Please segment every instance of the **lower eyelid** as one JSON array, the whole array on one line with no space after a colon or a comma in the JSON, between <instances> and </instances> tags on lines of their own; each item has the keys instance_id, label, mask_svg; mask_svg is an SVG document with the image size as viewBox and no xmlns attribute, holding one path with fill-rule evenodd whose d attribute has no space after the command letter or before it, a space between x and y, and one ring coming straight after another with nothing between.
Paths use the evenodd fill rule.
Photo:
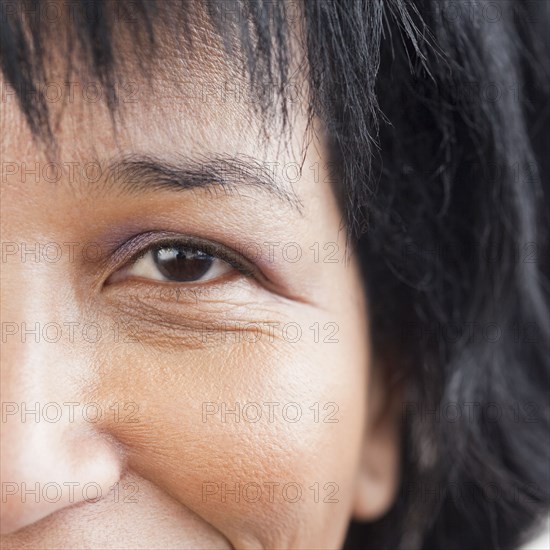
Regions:
<instances>
[{"instance_id":1,"label":"lower eyelid","mask_svg":"<svg viewBox=\"0 0 550 550\"><path fill-rule=\"evenodd\" d=\"M270 310L287 307L297 301L307 305L307 301L296 297L284 295L268 281L262 281L255 277L246 277L233 268L227 275L205 282L191 283L178 283L167 281L152 281L141 278L113 279L111 284L104 284L105 298L119 312L128 312L140 319L155 318L159 315L171 317L175 325L182 324L181 316L205 320L209 322L218 321L230 312L238 318L243 314L250 315L250 309L269 302Z\"/></svg>"},{"instance_id":2,"label":"lower eyelid","mask_svg":"<svg viewBox=\"0 0 550 550\"><path fill-rule=\"evenodd\" d=\"M251 281L242 277L235 279L228 287L228 281L223 279L214 280L203 284L181 284L166 282L159 282L155 284L143 279L131 279L105 287L110 302L118 309L129 312L142 318L161 314L165 315L171 310L175 320L181 316L181 306L185 305L185 317L210 317L214 315L215 319L219 319L220 314L225 314L228 308L240 310L244 307L247 311L251 304L258 303L259 296L256 289L251 286Z\"/></svg>"}]
</instances>

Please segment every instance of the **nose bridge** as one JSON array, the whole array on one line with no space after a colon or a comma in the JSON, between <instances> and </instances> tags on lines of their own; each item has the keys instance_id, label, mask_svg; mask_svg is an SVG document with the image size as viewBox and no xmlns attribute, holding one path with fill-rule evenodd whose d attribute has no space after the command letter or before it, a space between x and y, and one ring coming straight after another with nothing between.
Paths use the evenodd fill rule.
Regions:
<instances>
[{"instance_id":1,"label":"nose bridge","mask_svg":"<svg viewBox=\"0 0 550 550\"><path fill-rule=\"evenodd\" d=\"M0 390L1 401L0 468L1 493L0 512L1 533L10 532L33 523L54 512L84 501L94 501L107 495L120 476L121 458L111 441L100 433L94 419L97 415L97 405L82 402L80 383L84 367L91 359L89 346L81 346L74 335L74 313L79 309L71 297L69 277L63 281L61 266L4 265L2 271Z\"/></svg>"},{"instance_id":2,"label":"nose bridge","mask_svg":"<svg viewBox=\"0 0 550 550\"><path fill-rule=\"evenodd\" d=\"M48 265L42 262L28 263L22 258L15 257L2 263L0 315L1 323L1 359L0 368L2 401L13 401L21 403L23 399L27 400L26 405L20 408L23 412L23 418L33 418L32 408L26 409L32 400L50 398L56 400L63 392L67 395L70 388L70 374L77 365L70 366L79 358L73 338L67 338L67 330L62 329L72 326L69 321L70 310L75 311L75 300L71 298L69 277L63 278L63 266Z\"/></svg>"}]
</instances>

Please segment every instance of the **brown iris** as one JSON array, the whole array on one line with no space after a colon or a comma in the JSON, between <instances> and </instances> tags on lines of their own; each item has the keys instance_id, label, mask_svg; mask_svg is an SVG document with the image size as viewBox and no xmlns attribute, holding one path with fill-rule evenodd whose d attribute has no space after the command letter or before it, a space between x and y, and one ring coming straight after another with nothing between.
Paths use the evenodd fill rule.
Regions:
<instances>
[{"instance_id":1,"label":"brown iris","mask_svg":"<svg viewBox=\"0 0 550 550\"><path fill-rule=\"evenodd\" d=\"M189 249L184 246L172 245L170 246L165 246L152 250L154 261L159 270L168 280L180 282L189 282L198 280L208 272L214 261L213 257L201 251Z\"/></svg>"}]
</instances>

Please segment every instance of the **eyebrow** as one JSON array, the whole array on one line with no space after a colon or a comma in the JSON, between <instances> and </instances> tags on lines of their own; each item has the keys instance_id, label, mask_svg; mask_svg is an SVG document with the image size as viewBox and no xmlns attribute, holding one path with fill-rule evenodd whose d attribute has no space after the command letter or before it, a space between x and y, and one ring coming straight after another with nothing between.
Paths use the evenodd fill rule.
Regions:
<instances>
[{"instance_id":1,"label":"eyebrow","mask_svg":"<svg viewBox=\"0 0 550 550\"><path fill-rule=\"evenodd\" d=\"M262 162L255 158L244 155L234 156L219 155L202 157L193 159L181 156L167 160L153 156L136 154L123 156L110 162L107 171L107 182L116 185L125 193L148 192L154 189L177 191L197 189L203 189L213 192L221 191L225 194L231 196L247 188L252 188L280 201L303 215L301 202L293 190L279 181L275 174L278 164Z\"/></svg>"}]
</instances>

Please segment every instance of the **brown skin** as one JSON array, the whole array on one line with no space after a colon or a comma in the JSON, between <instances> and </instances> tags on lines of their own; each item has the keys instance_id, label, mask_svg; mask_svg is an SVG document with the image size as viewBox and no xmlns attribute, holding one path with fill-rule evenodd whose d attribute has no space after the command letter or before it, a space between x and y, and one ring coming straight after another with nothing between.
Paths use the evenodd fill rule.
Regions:
<instances>
[{"instance_id":1,"label":"brown skin","mask_svg":"<svg viewBox=\"0 0 550 550\"><path fill-rule=\"evenodd\" d=\"M116 134L103 103L84 103L80 95L63 110L51 105L57 115L58 162L102 163L127 155L144 154L164 159L199 158L209 154L242 155L282 165L305 158L303 173L295 184L281 182L301 203L301 211L251 185L236 193L158 190L125 193L102 177L94 186L65 174L57 184L30 174L24 184L21 172L3 177L1 184L1 234L3 243L98 243L100 254L82 257L80 245L54 263L11 254L2 262L1 313L3 323L58 323L97 323L103 330L99 342L88 342L78 327L70 340L67 329L57 343L7 335L1 345L1 401L20 405L78 402L72 423L66 406L57 423L15 413L2 419L1 481L34 488L36 484L77 482L72 498L66 490L58 502L18 493L1 498L2 548L338 548L351 518L374 519L391 505L397 483L398 419L382 381L385 365L372 363L369 347L366 299L355 259L344 261L345 237L341 230L341 216L328 179L323 143L310 133L306 141L306 118L295 108L291 133L281 134L279 117L273 121L266 144L258 140L259 123L246 103L210 96L207 102L189 98L197 93L183 82L169 95L162 86L180 69L166 60L166 77L155 91L140 84L137 103L125 106L125 117ZM195 236L239 250L253 242L262 247L255 280L229 267L219 279L185 284L162 282L131 274L129 254L120 252L119 246L144 232L168 232L182 237ZM43 167L49 160L32 136L13 98L2 104L1 161ZM258 323L263 330L257 343L201 339L200 326L221 323ZM189 81L222 85L227 79L227 62L219 52L208 51L208 62L195 71L187 66ZM257 423L215 413L202 420L206 401L234 410L235 404L260 403L263 415ZM271 339L265 323L299 323L302 339L292 344L275 328ZM223 500L222 483L229 489L255 482L262 488L262 497L254 503L254 489L238 500L229 492ZM300 262L285 261L280 248L291 241L299 244L303 253ZM83 420L82 404L96 402L104 415L96 423ZM100 485L102 497L96 502L85 501L81 488L90 481ZM299 403L303 417L293 424L281 412L288 402ZM324 243L338 243L335 264L321 261L332 249L323 250ZM336 323L338 342L326 342L325 323ZM302 499L290 503L295 491L281 491L286 483L300 484ZM335 409L326 403L337 403L336 423L323 422ZM267 242L280 242L270 262ZM316 343L311 326L319 322L321 340ZM320 243L321 260L316 263L312 244ZM278 402L270 423L267 402ZM314 421L313 403L319 403L319 422ZM62 68L50 78L63 82ZM315 162L322 168L315 182ZM118 483L119 497L109 488ZM118 324L117 342L111 327ZM118 420L112 407L120 405Z\"/></svg>"}]
</instances>

